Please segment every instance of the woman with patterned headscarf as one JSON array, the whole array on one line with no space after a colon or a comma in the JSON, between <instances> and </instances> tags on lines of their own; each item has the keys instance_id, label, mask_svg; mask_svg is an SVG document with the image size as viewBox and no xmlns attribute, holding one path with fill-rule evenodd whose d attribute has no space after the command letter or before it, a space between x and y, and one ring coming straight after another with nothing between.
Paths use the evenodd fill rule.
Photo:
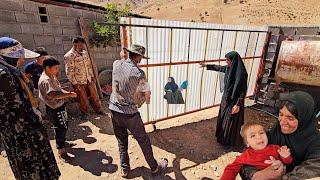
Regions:
<instances>
[{"instance_id":1,"label":"woman with patterned headscarf","mask_svg":"<svg viewBox=\"0 0 320 180\"><path fill-rule=\"evenodd\" d=\"M24 63L24 58L34 58L40 55L22 47L21 43L12 38L2 37L0 40L0 118L0 136L5 148L11 168L16 179L21 180L31 179L34 180L55 180L59 178L60 174L58 167L47 136L46 130L39 121L39 117L35 114L32 107L37 105L37 102L27 84L27 78L16 67Z\"/></svg>"},{"instance_id":2,"label":"woman with patterned headscarf","mask_svg":"<svg viewBox=\"0 0 320 180\"><path fill-rule=\"evenodd\" d=\"M225 55L227 66L211 65L206 65L201 62L201 66L205 67L209 70L217 71L225 73L224 82L224 90L220 106L219 114L217 119L216 132L217 141L221 144L227 146L227 147L232 146L236 151L242 144L242 139L240 135L240 129L244 122L244 99L246 94L247 88L247 79L248 75L246 71L245 66L239 54L235 51L231 51Z\"/></svg>"}]
</instances>

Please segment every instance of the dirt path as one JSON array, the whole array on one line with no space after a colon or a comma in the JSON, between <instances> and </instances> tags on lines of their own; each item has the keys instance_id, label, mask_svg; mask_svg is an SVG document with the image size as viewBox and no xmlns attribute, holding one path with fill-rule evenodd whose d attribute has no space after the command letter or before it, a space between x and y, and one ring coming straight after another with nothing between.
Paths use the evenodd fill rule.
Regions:
<instances>
[{"instance_id":1,"label":"dirt path","mask_svg":"<svg viewBox=\"0 0 320 180\"><path fill-rule=\"evenodd\" d=\"M218 179L225 166L233 160L238 153L232 152L226 152L216 141L214 137L216 118L211 118L217 115L218 108L213 108L207 110L158 123L157 126L158 131L154 131L151 125L146 126L146 127L152 142L154 153L156 158L160 158L165 157L169 159L169 166L168 173L163 177L155 178L159 179ZM68 139L78 144L69 151L76 156L71 162L65 163L57 159L58 164L62 174L60 180L71 180L75 179L79 180L104 179L120 179L118 162L119 162L118 148L116 140L114 136L110 119L108 115L101 117L92 114L86 121L81 121L75 118L70 119L70 126L68 135ZM147 164L144 159L141 151L136 141L130 135L129 140L129 150L132 172L130 179L154 179L150 174ZM246 108L245 113L246 119L250 119L256 121L260 121L269 128L276 120L269 116ZM6 159L0 156L0 180L4 179L9 180L14 179L10 168ZM69 109L71 117L76 117L76 112L77 108L74 104ZM51 145L55 148L55 142L51 137ZM50 133L52 137L52 130L48 128ZM54 148L54 152L57 158L57 152Z\"/></svg>"}]
</instances>

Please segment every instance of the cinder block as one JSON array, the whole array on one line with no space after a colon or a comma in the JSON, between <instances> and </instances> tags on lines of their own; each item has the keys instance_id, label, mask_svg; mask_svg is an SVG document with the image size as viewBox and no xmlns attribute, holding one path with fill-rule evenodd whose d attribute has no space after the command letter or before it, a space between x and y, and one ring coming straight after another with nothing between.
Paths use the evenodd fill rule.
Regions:
<instances>
[{"instance_id":1,"label":"cinder block","mask_svg":"<svg viewBox=\"0 0 320 180\"><path fill-rule=\"evenodd\" d=\"M266 55L266 59L271 60L273 60L275 56L275 52L270 51L269 53L269 49Z\"/></svg>"},{"instance_id":2,"label":"cinder block","mask_svg":"<svg viewBox=\"0 0 320 180\"><path fill-rule=\"evenodd\" d=\"M23 10L23 1L19 0L1 0L0 3L0 9L6 10L19 11Z\"/></svg>"},{"instance_id":3,"label":"cinder block","mask_svg":"<svg viewBox=\"0 0 320 180\"><path fill-rule=\"evenodd\" d=\"M17 40L22 43L23 46L28 49L32 49L31 50L35 48L36 46L34 41L34 37L33 35L17 34L12 34L14 35L9 36Z\"/></svg>"},{"instance_id":4,"label":"cinder block","mask_svg":"<svg viewBox=\"0 0 320 180\"><path fill-rule=\"evenodd\" d=\"M73 27L78 26L79 23L77 18L71 17L61 17L60 20L61 25L65 26L69 26Z\"/></svg>"},{"instance_id":5,"label":"cinder block","mask_svg":"<svg viewBox=\"0 0 320 180\"><path fill-rule=\"evenodd\" d=\"M63 47L64 51L69 51L72 47L73 46L72 43L65 43L67 44L63 44Z\"/></svg>"},{"instance_id":6,"label":"cinder block","mask_svg":"<svg viewBox=\"0 0 320 180\"><path fill-rule=\"evenodd\" d=\"M62 7L53 5L51 5L47 7L48 14L50 15L63 16L67 16L67 9L66 7Z\"/></svg>"},{"instance_id":7,"label":"cinder block","mask_svg":"<svg viewBox=\"0 0 320 180\"><path fill-rule=\"evenodd\" d=\"M47 50L49 54L62 54L64 53L63 46L60 44L54 44L46 46Z\"/></svg>"},{"instance_id":8,"label":"cinder block","mask_svg":"<svg viewBox=\"0 0 320 180\"><path fill-rule=\"evenodd\" d=\"M90 20L95 20L96 18L96 13L91 11L85 11L87 10L83 11L83 17Z\"/></svg>"},{"instance_id":9,"label":"cinder block","mask_svg":"<svg viewBox=\"0 0 320 180\"><path fill-rule=\"evenodd\" d=\"M296 41L300 40L300 36L299 35L295 35L290 37L293 38L294 41Z\"/></svg>"},{"instance_id":10,"label":"cinder block","mask_svg":"<svg viewBox=\"0 0 320 180\"><path fill-rule=\"evenodd\" d=\"M293 35L297 34L296 33L296 29L298 28L294 27L281 27L280 30L280 34L288 36Z\"/></svg>"},{"instance_id":11,"label":"cinder block","mask_svg":"<svg viewBox=\"0 0 320 180\"><path fill-rule=\"evenodd\" d=\"M55 44L54 41L54 36L50 35L34 35L34 38L36 46L45 46Z\"/></svg>"},{"instance_id":12,"label":"cinder block","mask_svg":"<svg viewBox=\"0 0 320 180\"><path fill-rule=\"evenodd\" d=\"M270 26L268 29L269 33L270 31L272 35L276 35L280 34L280 27Z\"/></svg>"},{"instance_id":13,"label":"cinder block","mask_svg":"<svg viewBox=\"0 0 320 180\"><path fill-rule=\"evenodd\" d=\"M67 11L67 16L70 17L81 17L82 15L82 10L73 8L68 8Z\"/></svg>"},{"instance_id":14,"label":"cinder block","mask_svg":"<svg viewBox=\"0 0 320 180\"><path fill-rule=\"evenodd\" d=\"M15 15L13 11L0 10L0 21L7 22L16 22L16 20Z\"/></svg>"},{"instance_id":15,"label":"cinder block","mask_svg":"<svg viewBox=\"0 0 320 180\"><path fill-rule=\"evenodd\" d=\"M270 42L275 43L277 43L279 39L279 35L271 35L270 40Z\"/></svg>"},{"instance_id":16,"label":"cinder block","mask_svg":"<svg viewBox=\"0 0 320 180\"><path fill-rule=\"evenodd\" d=\"M270 62L266 62L265 65L266 70L267 69L271 69L273 64L273 63Z\"/></svg>"},{"instance_id":17,"label":"cinder block","mask_svg":"<svg viewBox=\"0 0 320 180\"><path fill-rule=\"evenodd\" d=\"M68 43L72 42L73 36L69 36L66 35L62 36L63 40L62 38L63 43Z\"/></svg>"},{"instance_id":18,"label":"cinder block","mask_svg":"<svg viewBox=\"0 0 320 180\"><path fill-rule=\"evenodd\" d=\"M57 44L62 44L62 41L63 37L61 36L54 36L54 43Z\"/></svg>"},{"instance_id":19,"label":"cinder block","mask_svg":"<svg viewBox=\"0 0 320 180\"><path fill-rule=\"evenodd\" d=\"M38 15L34 13L27 13L19 12L15 12L15 14L17 22L28 23L34 24L38 24L40 23L40 19L39 15Z\"/></svg>"},{"instance_id":20,"label":"cinder block","mask_svg":"<svg viewBox=\"0 0 320 180\"><path fill-rule=\"evenodd\" d=\"M43 5L39 3L37 3L30 1L24 1L23 3L24 11L27 12L33 12L38 13L39 11L38 6L40 6L45 7L44 3Z\"/></svg>"},{"instance_id":21,"label":"cinder block","mask_svg":"<svg viewBox=\"0 0 320 180\"><path fill-rule=\"evenodd\" d=\"M63 64L63 65L60 66L63 66L63 70L64 69L64 60L63 61L64 53L63 55L59 54L57 55L56 55L58 60L60 61L58 62L63 62L60 64Z\"/></svg>"},{"instance_id":22,"label":"cinder block","mask_svg":"<svg viewBox=\"0 0 320 180\"><path fill-rule=\"evenodd\" d=\"M113 64L115 60L115 59L111 60L106 60L106 66L111 66L111 68ZM116 58L119 59L121 58Z\"/></svg>"},{"instance_id":23,"label":"cinder block","mask_svg":"<svg viewBox=\"0 0 320 180\"><path fill-rule=\"evenodd\" d=\"M48 20L49 24L56 25L60 25L60 17L56 16L51 15L53 16L48 16Z\"/></svg>"},{"instance_id":24,"label":"cinder block","mask_svg":"<svg viewBox=\"0 0 320 180\"><path fill-rule=\"evenodd\" d=\"M98 69L99 67L103 67L106 66L105 61L106 60L100 59L96 59L95 58Z\"/></svg>"},{"instance_id":25,"label":"cinder block","mask_svg":"<svg viewBox=\"0 0 320 180\"><path fill-rule=\"evenodd\" d=\"M307 40L316 41L320 41L320 36L319 35L317 36L299 36L299 40Z\"/></svg>"},{"instance_id":26,"label":"cinder block","mask_svg":"<svg viewBox=\"0 0 320 180\"><path fill-rule=\"evenodd\" d=\"M43 25L44 34L53 35L62 35L62 28L59 26L53 25L55 26L49 25Z\"/></svg>"},{"instance_id":27,"label":"cinder block","mask_svg":"<svg viewBox=\"0 0 320 180\"><path fill-rule=\"evenodd\" d=\"M43 34L43 29L42 25L38 24L40 25L34 24L21 24L21 27L22 33L29 34Z\"/></svg>"},{"instance_id":28,"label":"cinder block","mask_svg":"<svg viewBox=\"0 0 320 180\"><path fill-rule=\"evenodd\" d=\"M79 27L69 28L70 27L65 27L61 30L63 30L63 35L71 35L75 36L76 35L80 35L81 34L80 29Z\"/></svg>"},{"instance_id":29,"label":"cinder block","mask_svg":"<svg viewBox=\"0 0 320 180\"><path fill-rule=\"evenodd\" d=\"M113 52L116 51L116 48L111 46L106 46L105 49L105 51L109 52Z\"/></svg>"},{"instance_id":30,"label":"cinder block","mask_svg":"<svg viewBox=\"0 0 320 180\"><path fill-rule=\"evenodd\" d=\"M319 29L319 27L298 27L296 33L296 35L318 35Z\"/></svg>"},{"instance_id":31,"label":"cinder block","mask_svg":"<svg viewBox=\"0 0 320 180\"><path fill-rule=\"evenodd\" d=\"M101 13L97 13L97 18L96 19L98 23L101 23L105 21L105 15Z\"/></svg>"},{"instance_id":32,"label":"cinder block","mask_svg":"<svg viewBox=\"0 0 320 180\"><path fill-rule=\"evenodd\" d=\"M12 34L18 34L22 32L21 30L21 26L20 25L15 23L13 24L14 23L9 23L1 22L0 25L0 33L3 34L7 33Z\"/></svg>"}]
</instances>

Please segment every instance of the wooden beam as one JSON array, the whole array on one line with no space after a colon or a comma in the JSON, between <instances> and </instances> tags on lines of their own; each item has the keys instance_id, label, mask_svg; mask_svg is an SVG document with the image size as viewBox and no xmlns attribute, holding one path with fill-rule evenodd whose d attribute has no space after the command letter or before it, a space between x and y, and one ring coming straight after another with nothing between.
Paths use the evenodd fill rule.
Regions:
<instances>
[{"instance_id":1,"label":"wooden beam","mask_svg":"<svg viewBox=\"0 0 320 180\"><path fill-rule=\"evenodd\" d=\"M101 89L100 83L99 80L98 71L96 63L93 58L92 55L92 50L89 44L89 38L88 31L86 27L85 21L84 21L83 17L79 17L79 23L82 36L83 37L85 41L86 49L88 53L93 69L95 82L96 82L96 88L100 98L104 97L103 96Z\"/></svg>"}]
</instances>

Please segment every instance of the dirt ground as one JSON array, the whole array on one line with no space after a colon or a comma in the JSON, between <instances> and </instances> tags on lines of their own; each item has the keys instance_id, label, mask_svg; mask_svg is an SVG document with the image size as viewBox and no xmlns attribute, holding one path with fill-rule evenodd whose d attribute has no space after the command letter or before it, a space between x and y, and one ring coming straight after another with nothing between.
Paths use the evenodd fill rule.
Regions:
<instances>
[{"instance_id":1,"label":"dirt ground","mask_svg":"<svg viewBox=\"0 0 320 180\"><path fill-rule=\"evenodd\" d=\"M200 179L204 180L213 179L218 179L226 165L234 160L235 156L239 153L225 151L216 141L214 135L215 131L216 117L219 108L212 108L203 111L160 122L156 124L157 129L155 132L151 125L147 125L146 128L152 142L154 154L157 159L165 157L169 160L168 172L163 176L154 178L150 174L149 168L137 143L130 135L129 139L129 150L132 173L129 179L177 179L181 180L186 179ZM112 125L109 112L106 116L98 116L92 113L88 119L83 121L78 119L78 109L76 104L69 104L68 110L71 117L68 135L68 140L78 144L68 151L76 157L69 162L63 162L57 158L58 166L62 174L60 180L71 180L75 179L79 180L104 179L122 179L119 174L119 158L117 142L113 134ZM245 110L245 119L260 122L269 129L276 120L275 118L266 114L247 108ZM10 180L14 178L8 163L7 159L0 156L0 179ZM53 132L49 125L46 125L51 139L51 144L57 157L57 153L53 136ZM104 106L107 110L107 102L103 101Z\"/></svg>"},{"instance_id":2,"label":"dirt ground","mask_svg":"<svg viewBox=\"0 0 320 180\"><path fill-rule=\"evenodd\" d=\"M226 24L258 25L319 25L320 21L320 13L318 9L320 8L320 0L200 0L150 0L76 0L82 2L91 3L102 6L110 2L123 4L127 2L131 5L132 13L138 14L151 17L154 19L160 19L184 21L203 22Z\"/></svg>"}]
</instances>

